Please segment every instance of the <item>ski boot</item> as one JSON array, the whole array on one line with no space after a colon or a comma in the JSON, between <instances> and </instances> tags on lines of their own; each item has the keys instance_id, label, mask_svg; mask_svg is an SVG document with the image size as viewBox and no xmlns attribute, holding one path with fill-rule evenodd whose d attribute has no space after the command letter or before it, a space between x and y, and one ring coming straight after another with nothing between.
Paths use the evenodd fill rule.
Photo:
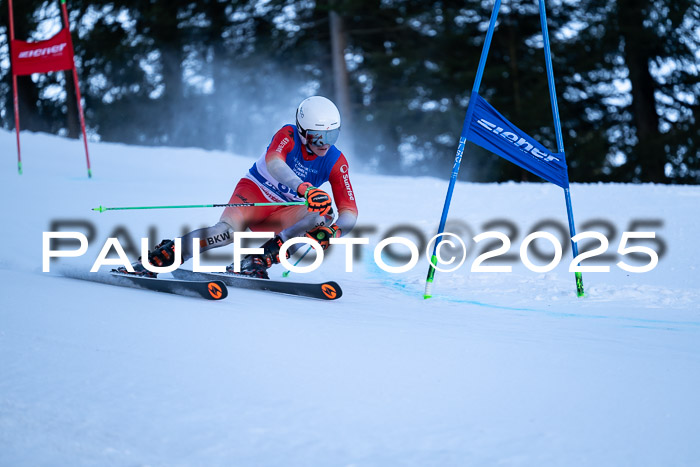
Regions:
<instances>
[{"instance_id":1,"label":"ski boot","mask_svg":"<svg viewBox=\"0 0 700 467\"><path fill-rule=\"evenodd\" d=\"M151 265L159 267L166 267L171 266L174 262L175 257L174 250L175 246L173 240L162 240L154 249L148 253L148 260ZM131 264L135 272L129 272L124 266L112 270L112 272L128 275L155 278L157 277L157 273L149 271L143 266L141 256L137 261Z\"/></svg>"},{"instance_id":2,"label":"ski boot","mask_svg":"<svg viewBox=\"0 0 700 467\"><path fill-rule=\"evenodd\" d=\"M283 242L279 234L262 245L264 252L261 254L246 255L241 261L240 266L240 272L234 272L234 267L233 263L226 268L226 272L230 274L241 275L257 278L266 279L270 279L267 271L272 265L280 263L279 254L280 249L284 242ZM289 254L287 251L287 258L289 258Z\"/></svg>"}]
</instances>

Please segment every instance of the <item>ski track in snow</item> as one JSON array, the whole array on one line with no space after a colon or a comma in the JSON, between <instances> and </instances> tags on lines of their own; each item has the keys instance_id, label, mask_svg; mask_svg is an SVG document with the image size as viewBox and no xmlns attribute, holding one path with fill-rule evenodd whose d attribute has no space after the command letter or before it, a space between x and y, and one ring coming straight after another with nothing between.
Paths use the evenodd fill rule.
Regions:
<instances>
[{"instance_id":1,"label":"ski track in snow","mask_svg":"<svg viewBox=\"0 0 700 467\"><path fill-rule=\"evenodd\" d=\"M447 181L426 177L412 179L362 174L350 158L361 223L377 227L353 273L344 273L344 253L331 253L321 269L306 275L292 274L290 280L337 280L345 292L339 301L325 302L230 288L227 300L216 302L61 278L60 268L87 272L107 237L121 229L137 239L155 229L155 240L217 221L218 210L94 213L96 205L189 204L226 201L235 183L256 158L192 149L144 148L113 144L90 144L95 179L85 179L81 143L41 134L22 133L25 175L16 175L13 133L0 131L4 160L0 165L0 200L4 221L0 240L0 465L217 465L296 466L323 465L365 466L562 465L698 465L700 418L700 293L695 238L700 226L700 187L608 184L572 185L572 198L578 223L601 218L615 221L620 233L635 219L661 219L658 231L668 248L654 272L633 275L611 266L611 273L583 274L587 297L577 299L567 260L549 274L534 273L515 263L511 274L470 274L472 256L456 273L437 273L431 300L422 299L427 260L404 274L386 274L372 260L372 248L393 225L411 224L433 235ZM495 218L512 219L523 233L539 219L566 219L560 188L542 184L457 184L450 218L468 222L474 231ZM56 219L88 222L96 230L85 257L53 261L50 274L41 272L41 235ZM170 167L168 180L152 180L149 167ZM367 203L370 192L386 203Z\"/></svg>"}]
</instances>

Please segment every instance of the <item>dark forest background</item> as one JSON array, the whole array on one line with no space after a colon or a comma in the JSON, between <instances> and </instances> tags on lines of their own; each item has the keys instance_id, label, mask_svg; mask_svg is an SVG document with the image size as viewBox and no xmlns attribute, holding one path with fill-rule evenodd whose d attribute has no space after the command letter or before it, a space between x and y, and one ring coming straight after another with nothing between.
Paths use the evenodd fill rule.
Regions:
<instances>
[{"instance_id":1,"label":"dark forest background","mask_svg":"<svg viewBox=\"0 0 700 467\"><path fill-rule=\"evenodd\" d=\"M271 0L225 1L216 0L71 0L67 1L90 139L148 145L193 146L259 156L280 124L293 121L296 105L304 97L318 93L333 98L342 110L344 131L337 145L347 153L356 169L396 174L449 176L493 1L356 0L349 1ZM556 84L571 181L608 181L700 184L700 159L698 113L700 105L700 3L696 0L548 0L547 9ZM550 149L556 149L536 0L504 0L480 93L503 114ZM21 128L78 137L79 128L71 77L61 72L19 78ZM14 0L15 28L17 39L45 40L62 27L58 0ZM533 180L538 178L470 144L460 176L473 181ZM8 0L0 0L0 126L14 129L9 55Z\"/></svg>"}]
</instances>

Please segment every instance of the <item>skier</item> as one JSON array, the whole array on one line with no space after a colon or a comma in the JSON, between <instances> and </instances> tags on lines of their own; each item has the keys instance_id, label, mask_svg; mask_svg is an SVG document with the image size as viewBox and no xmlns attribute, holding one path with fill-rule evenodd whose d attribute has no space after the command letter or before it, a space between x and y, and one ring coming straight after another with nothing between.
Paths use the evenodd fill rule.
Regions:
<instances>
[{"instance_id":1,"label":"skier","mask_svg":"<svg viewBox=\"0 0 700 467\"><path fill-rule=\"evenodd\" d=\"M269 279L267 271L272 265L280 262L279 251L283 243L293 237L306 236L318 242L324 250L328 248L330 239L348 234L355 225L358 212L348 170L348 163L342 152L334 146L339 135L341 123L338 109L328 98L315 95L302 101L296 112L296 125L287 124L274 134L265 154L260 157L236 186L229 203L241 203L306 201L306 205L249 207L227 207L223 212L218 223L209 227L192 231L181 238L182 263L193 257L192 238L199 238L200 252L233 243L233 232L251 231L274 232L275 236L262 245L264 253L244 256L241 261L239 274L259 278ZM174 240L163 240L148 255L148 260L153 266L164 267L174 263ZM155 273L146 270L140 259L132 264L136 273L129 273L123 266L117 272L156 278ZM338 212L337 219L334 224L331 197L320 186L329 181ZM226 269L228 273L235 273L232 263Z\"/></svg>"}]
</instances>

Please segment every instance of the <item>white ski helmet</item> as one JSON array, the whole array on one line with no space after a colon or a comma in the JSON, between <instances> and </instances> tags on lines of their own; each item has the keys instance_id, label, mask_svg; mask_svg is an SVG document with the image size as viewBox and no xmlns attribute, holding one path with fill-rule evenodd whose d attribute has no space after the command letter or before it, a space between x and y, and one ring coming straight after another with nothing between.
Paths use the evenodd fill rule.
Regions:
<instances>
[{"instance_id":1,"label":"white ski helmet","mask_svg":"<svg viewBox=\"0 0 700 467\"><path fill-rule=\"evenodd\" d=\"M315 146L333 145L337 140L339 135L341 123L340 114L337 108L331 100L321 96L313 96L302 101L297 110L296 115L296 123L301 139L304 144L311 144Z\"/></svg>"}]
</instances>

